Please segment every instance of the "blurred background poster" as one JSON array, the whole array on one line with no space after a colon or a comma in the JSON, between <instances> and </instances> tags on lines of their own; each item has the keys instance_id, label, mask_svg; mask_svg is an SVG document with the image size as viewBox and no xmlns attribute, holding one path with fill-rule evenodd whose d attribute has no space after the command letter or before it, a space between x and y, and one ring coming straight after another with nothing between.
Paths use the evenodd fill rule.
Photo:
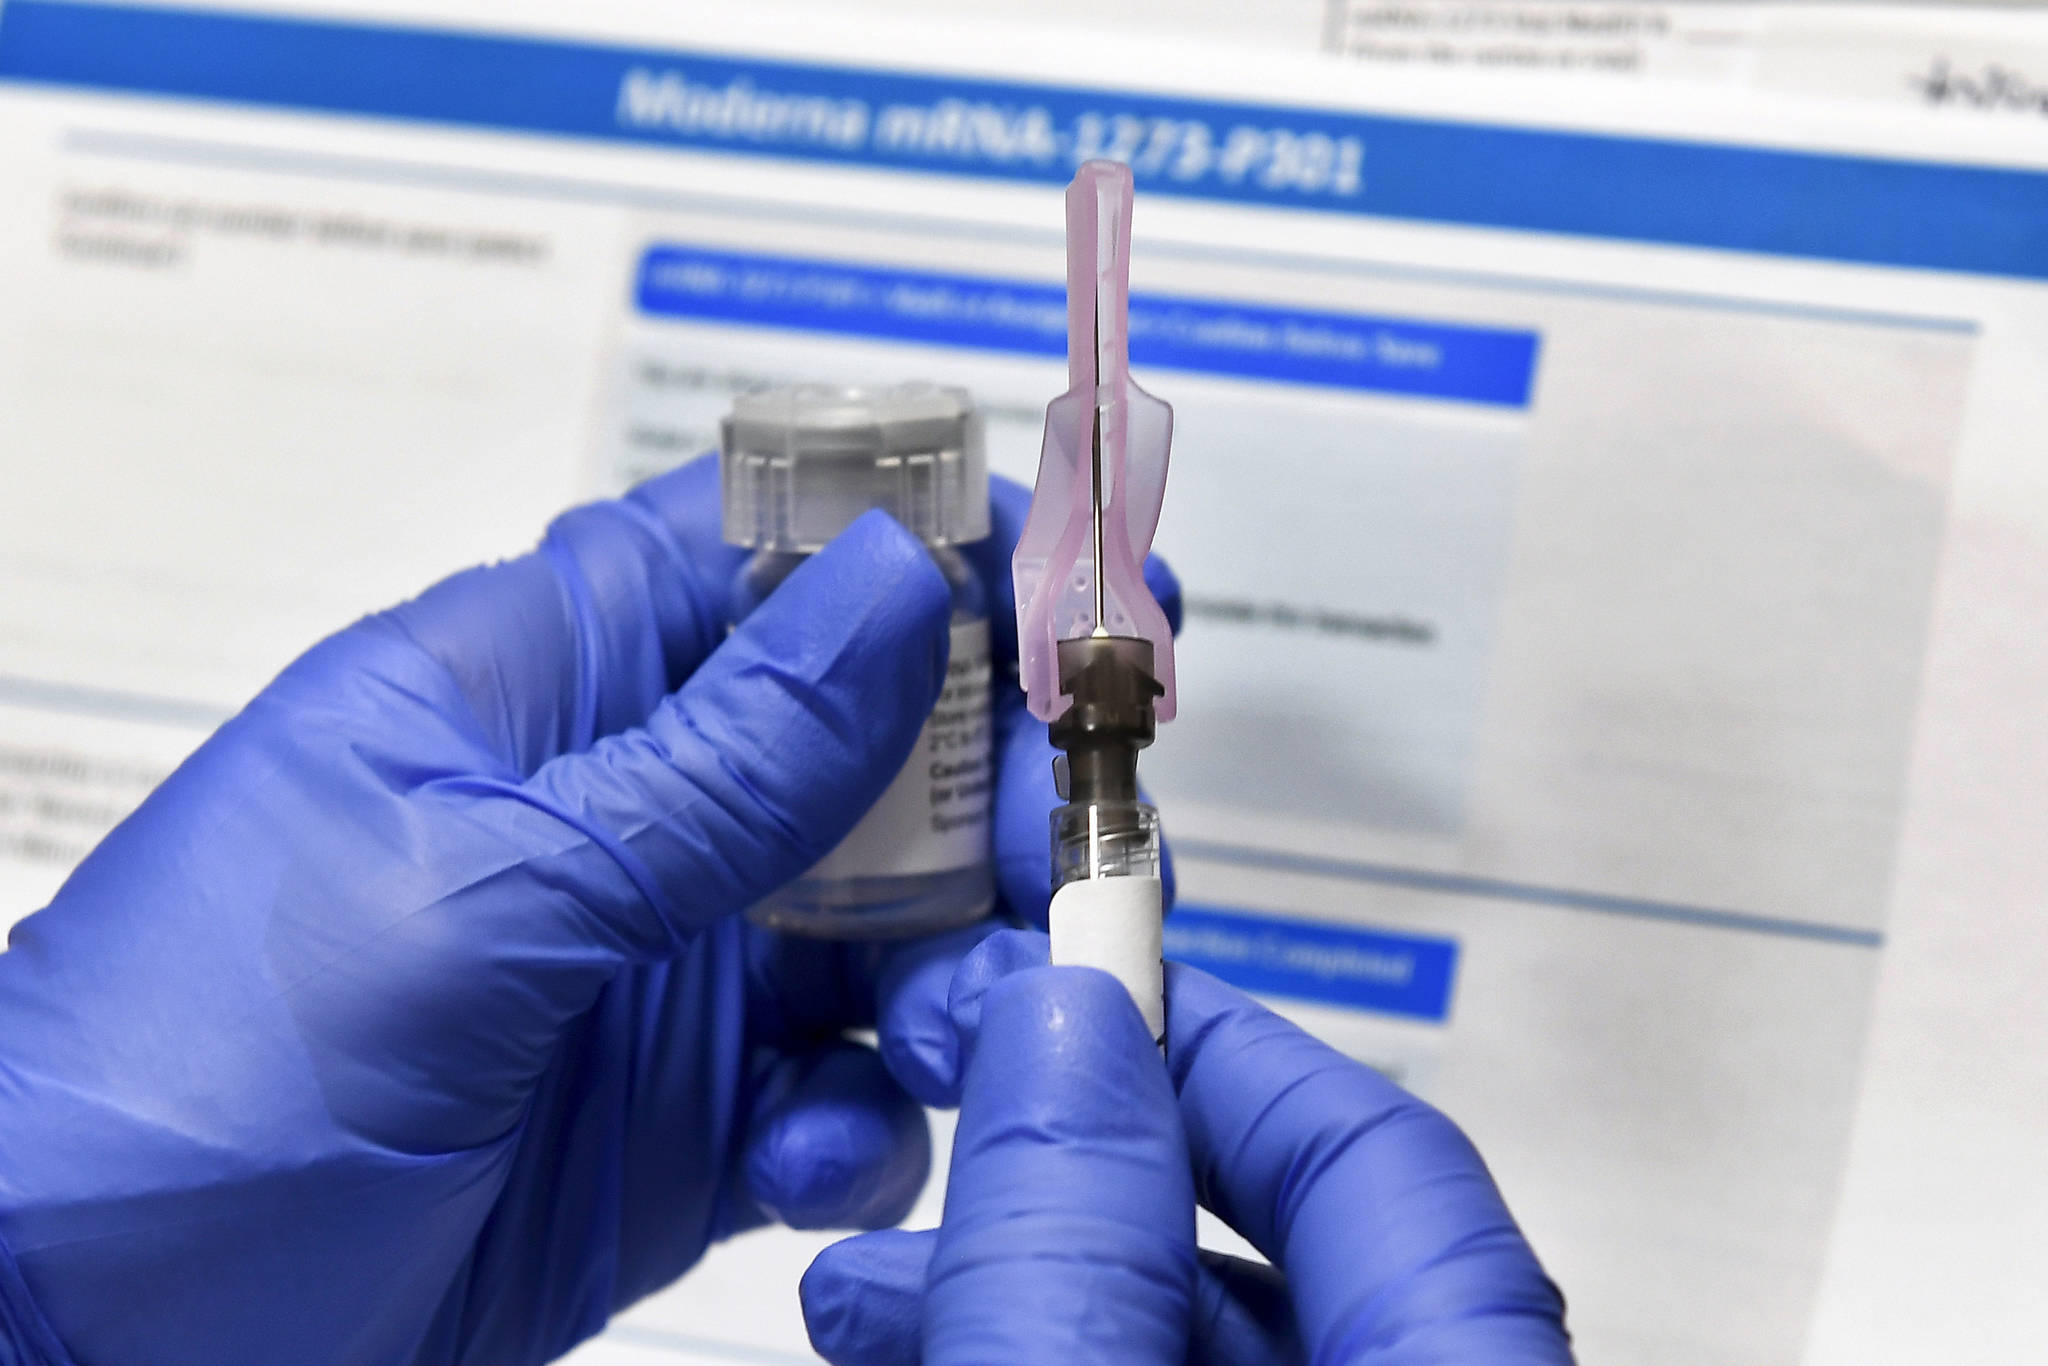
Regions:
<instances>
[{"instance_id":1,"label":"blurred background poster","mask_svg":"<svg viewBox=\"0 0 2048 1366\"><path fill-rule=\"evenodd\" d=\"M1108 0L960 7L906 0L825 7L360 0L180 8L0 3L0 777L0 928L43 903L86 849L218 722L317 637L462 565L524 549L554 511L706 451L734 394L777 379L932 379L969 385L988 412L993 465L1029 480L1045 401L1064 387L1060 187L1086 157L1134 166L1133 368L1177 409L1176 464L1159 541L1186 581L1181 716L1147 761L1182 874L1168 952L1234 979L1447 1110L1475 1136L1568 1300L1584 1361L1670 1364L2025 1359L2047 1326L2046 1005L2048 681L2048 18L2000 7ZM808 1361L793 1286L822 1237L748 1234L575 1356L585 1364Z\"/></svg>"}]
</instances>

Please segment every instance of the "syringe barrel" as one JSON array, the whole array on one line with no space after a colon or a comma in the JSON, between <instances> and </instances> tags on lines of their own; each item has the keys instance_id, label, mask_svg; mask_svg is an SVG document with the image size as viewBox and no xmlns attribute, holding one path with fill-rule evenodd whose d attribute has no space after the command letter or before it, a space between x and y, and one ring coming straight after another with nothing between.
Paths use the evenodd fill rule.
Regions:
<instances>
[{"instance_id":1,"label":"syringe barrel","mask_svg":"<svg viewBox=\"0 0 2048 1366\"><path fill-rule=\"evenodd\" d=\"M1142 801L1121 802L1072 802L1055 809L1051 815L1052 881L1054 888L1082 879L1160 876L1161 840L1157 810Z\"/></svg>"},{"instance_id":2,"label":"syringe barrel","mask_svg":"<svg viewBox=\"0 0 2048 1366\"><path fill-rule=\"evenodd\" d=\"M1108 972L1126 987L1155 1041L1164 1047L1165 1023L1162 952L1164 887L1160 874L1160 837L1157 813L1147 803L1072 803L1053 812L1054 890L1049 913L1052 964L1092 967Z\"/></svg>"}]
</instances>

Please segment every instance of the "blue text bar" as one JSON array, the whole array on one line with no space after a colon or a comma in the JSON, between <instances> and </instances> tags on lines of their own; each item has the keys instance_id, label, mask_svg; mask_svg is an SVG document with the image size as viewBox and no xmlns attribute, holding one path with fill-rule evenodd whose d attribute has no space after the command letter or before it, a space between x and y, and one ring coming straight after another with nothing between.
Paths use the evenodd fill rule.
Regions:
<instances>
[{"instance_id":1,"label":"blue text bar","mask_svg":"<svg viewBox=\"0 0 2048 1366\"><path fill-rule=\"evenodd\" d=\"M641 312L658 316L754 325L1053 357L1066 355L1065 286L725 252L664 243L644 252L636 277L636 300ZM1130 354L1133 365L1523 408L1529 400L1538 342L1533 332L1450 325L1158 295L1133 295L1130 302Z\"/></svg>"},{"instance_id":2,"label":"blue text bar","mask_svg":"<svg viewBox=\"0 0 2048 1366\"><path fill-rule=\"evenodd\" d=\"M1205 970L1247 991L1442 1022L1449 1014L1458 950L1456 941L1436 937L1358 929L1182 904L1177 905L1165 923L1165 953L1168 959Z\"/></svg>"},{"instance_id":3,"label":"blue text bar","mask_svg":"<svg viewBox=\"0 0 2048 1366\"><path fill-rule=\"evenodd\" d=\"M543 39L202 11L11 0L0 8L0 79L994 179L1060 184L1089 156L1128 161L1142 191L1231 202L1899 266L2048 279L2048 173L1600 135L929 75Z\"/></svg>"}]
</instances>

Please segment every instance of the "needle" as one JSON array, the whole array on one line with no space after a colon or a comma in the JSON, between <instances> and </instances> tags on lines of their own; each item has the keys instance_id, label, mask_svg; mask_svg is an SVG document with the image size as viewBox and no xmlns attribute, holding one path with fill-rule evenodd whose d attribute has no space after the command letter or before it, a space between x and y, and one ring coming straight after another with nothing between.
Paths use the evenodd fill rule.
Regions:
<instances>
[{"instance_id":1,"label":"needle","mask_svg":"<svg viewBox=\"0 0 2048 1366\"><path fill-rule=\"evenodd\" d=\"M1091 526L1093 541L1094 636L1108 636L1105 621L1105 590L1103 538L1104 503L1102 456L1102 435L1100 298L1098 294L1094 320L1094 343L1092 355L1094 386L1092 445Z\"/></svg>"}]
</instances>

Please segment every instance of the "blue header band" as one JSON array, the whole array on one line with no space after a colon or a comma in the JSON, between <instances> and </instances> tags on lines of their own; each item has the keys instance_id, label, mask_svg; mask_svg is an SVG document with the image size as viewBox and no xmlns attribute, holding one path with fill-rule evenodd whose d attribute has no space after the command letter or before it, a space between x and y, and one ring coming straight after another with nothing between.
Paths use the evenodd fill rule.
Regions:
<instances>
[{"instance_id":1,"label":"blue header band","mask_svg":"<svg viewBox=\"0 0 2048 1366\"><path fill-rule=\"evenodd\" d=\"M645 251L636 277L636 303L649 315L812 331L1058 358L1066 354L1065 287L1049 285L659 245ZM1133 295L1130 301L1130 359L1138 366L1524 408L1529 402L1538 338L1532 333L1154 295Z\"/></svg>"},{"instance_id":2,"label":"blue header band","mask_svg":"<svg viewBox=\"0 0 2048 1366\"><path fill-rule=\"evenodd\" d=\"M797 63L542 39L209 12L12 0L0 7L0 79L1014 181L1063 185L1081 161L1098 155L1131 163L1140 191L1207 200L2048 280L2048 173L1550 131Z\"/></svg>"},{"instance_id":3,"label":"blue header band","mask_svg":"<svg viewBox=\"0 0 2048 1366\"><path fill-rule=\"evenodd\" d=\"M1165 922L1164 952L1168 959L1205 970L1247 991L1403 1016L1441 1024L1449 1015L1458 950L1456 941L1436 937L1349 928L1179 903Z\"/></svg>"}]
</instances>

